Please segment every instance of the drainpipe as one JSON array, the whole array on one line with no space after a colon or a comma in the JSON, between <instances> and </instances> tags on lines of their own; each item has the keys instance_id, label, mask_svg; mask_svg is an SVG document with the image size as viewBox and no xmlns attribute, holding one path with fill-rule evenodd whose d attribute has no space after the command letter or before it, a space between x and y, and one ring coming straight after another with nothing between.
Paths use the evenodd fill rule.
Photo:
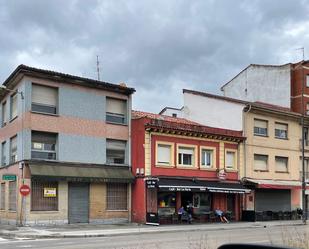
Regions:
<instances>
[{"instance_id":1,"label":"drainpipe","mask_svg":"<svg viewBox=\"0 0 309 249\"><path fill-rule=\"evenodd\" d=\"M246 150L247 152L247 145L246 147L247 140L244 140L244 165L245 163L244 168L244 177L247 177L247 158L246 154L247 156ZM249 113L250 112L252 107L251 108L251 104L249 104L249 107L246 111L244 108L243 115L243 136L247 135L245 134L246 128L246 120L245 122L246 113Z\"/></svg>"}]
</instances>

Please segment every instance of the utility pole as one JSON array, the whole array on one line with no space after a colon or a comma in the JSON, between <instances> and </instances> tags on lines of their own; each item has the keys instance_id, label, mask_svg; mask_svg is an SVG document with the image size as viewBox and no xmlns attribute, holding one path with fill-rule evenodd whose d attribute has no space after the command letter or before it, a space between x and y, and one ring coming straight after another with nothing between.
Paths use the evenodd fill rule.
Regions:
<instances>
[{"instance_id":1,"label":"utility pole","mask_svg":"<svg viewBox=\"0 0 309 249\"><path fill-rule=\"evenodd\" d=\"M97 69L97 80L100 81L100 74L99 61L99 57L97 54L97 63L96 61Z\"/></svg>"}]
</instances>

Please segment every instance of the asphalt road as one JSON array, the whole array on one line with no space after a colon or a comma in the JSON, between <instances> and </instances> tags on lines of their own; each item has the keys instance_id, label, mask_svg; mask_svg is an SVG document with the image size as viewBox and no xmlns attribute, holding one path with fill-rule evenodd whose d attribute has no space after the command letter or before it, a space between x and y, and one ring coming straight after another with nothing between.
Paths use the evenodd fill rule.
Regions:
<instances>
[{"instance_id":1,"label":"asphalt road","mask_svg":"<svg viewBox=\"0 0 309 249\"><path fill-rule=\"evenodd\" d=\"M207 231L181 232L146 234L107 237L77 238L51 239L30 240L24 239L14 239L8 240L4 238L0 239L0 249L25 248L41 248L48 249L52 248L63 249L95 248L124 249L210 249L217 248L219 245L227 243L245 243L282 245L288 240L292 239L299 242L303 239L309 243L309 225L305 226L294 226L261 228L239 229L216 231Z\"/></svg>"}]
</instances>

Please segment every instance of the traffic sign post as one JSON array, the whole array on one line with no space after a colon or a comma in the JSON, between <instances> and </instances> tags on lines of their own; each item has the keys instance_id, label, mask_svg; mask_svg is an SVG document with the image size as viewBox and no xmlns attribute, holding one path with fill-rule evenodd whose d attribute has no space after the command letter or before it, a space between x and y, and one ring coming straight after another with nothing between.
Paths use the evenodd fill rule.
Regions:
<instances>
[{"instance_id":1,"label":"traffic sign post","mask_svg":"<svg viewBox=\"0 0 309 249\"><path fill-rule=\"evenodd\" d=\"M22 185L19 190L21 195L24 196L26 196L30 194L30 190L31 191L29 186L27 185Z\"/></svg>"}]
</instances>

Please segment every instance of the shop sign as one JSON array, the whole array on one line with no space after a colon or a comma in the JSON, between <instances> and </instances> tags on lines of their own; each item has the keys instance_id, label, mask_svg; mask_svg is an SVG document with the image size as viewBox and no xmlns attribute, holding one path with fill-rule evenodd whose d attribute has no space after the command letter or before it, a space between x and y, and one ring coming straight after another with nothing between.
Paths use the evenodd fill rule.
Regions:
<instances>
[{"instance_id":1,"label":"shop sign","mask_svg":"<svg viewBox=\"0 0 309 249\"><path fill-rule=\"evenodd\" d=\"M57 196L57 192L56 188L44 188L44 197L55 197Z\"/></svg>"},{"instance_id":2,"label":"shop sign","mask_svg":"<svg viewBox=\"0 0 309 249\"><path fill-rule=\"evenodd\" d=\"M16 175L2 175L2 180L11 181L16 181Z\"/></svg>"},{"instance_id":3,"label":"shop sign","mask_svg":"<svg viewBox=\"0 0 309 249\"><path fill-rule=\"evenodd\" d=\"M220 169L222 170L219 170L218 175L217 175L220 180L226 180L227 174L224 169Z\"/></svg>"},{"instance_id":4,"label":"shop sign","mask_svg":"<svg viewBox=\"0 0 309 249\"><path fill-rule=\"evenodd\" d=\"M27 185L22 185L20 188L20 194L24 196L26 196L30 194L30 187Z\"/></svg>"},{"instance_id":5,"label":"shop sign","mask_svg":"<svg viewBox=\"0 0 309 249\"><path fill-rule=\"evenodd\" d=\"M146 185L148 190L149 189L156 188L157 186L157 180L146 180Z\"/></svg>"}]
</instances>

